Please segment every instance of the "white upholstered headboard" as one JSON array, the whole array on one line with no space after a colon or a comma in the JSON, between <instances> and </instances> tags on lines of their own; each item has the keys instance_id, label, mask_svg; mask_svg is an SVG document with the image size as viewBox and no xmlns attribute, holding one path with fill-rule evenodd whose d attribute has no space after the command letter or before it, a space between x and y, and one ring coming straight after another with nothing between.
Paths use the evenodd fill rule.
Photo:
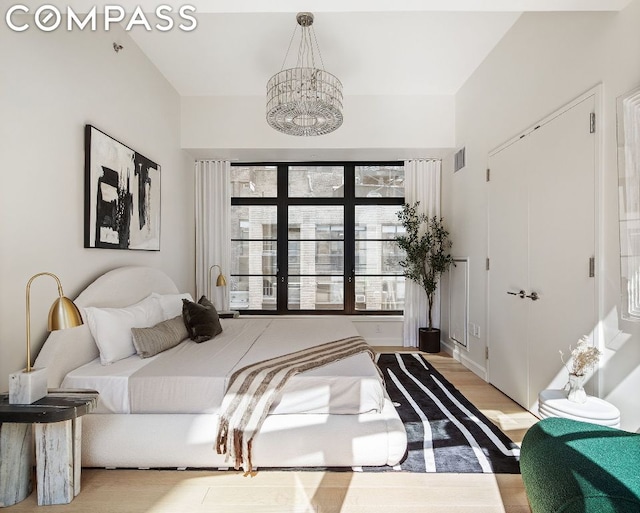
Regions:
<instances>
[{"instance_id":1,"label":"white upholstered headboard","mask_svg":"<svg viewBox=\"0 0 640 513\"><path fill-rule=\"evenodd\" d=\"M162 271L153 268L137 266L128 266L115 269L104 274L91 283L74 301L81 311L85 324L76 328L55 331L50 333L33 365L38 368L47 367L48 387L58 388L67 373L99 356L98 349L86 323L84 308L89 306L118 308L128 306L143 299L153 292L164 294L171 294L179 292L173 281Z\"/></svg>"}]
</instances>

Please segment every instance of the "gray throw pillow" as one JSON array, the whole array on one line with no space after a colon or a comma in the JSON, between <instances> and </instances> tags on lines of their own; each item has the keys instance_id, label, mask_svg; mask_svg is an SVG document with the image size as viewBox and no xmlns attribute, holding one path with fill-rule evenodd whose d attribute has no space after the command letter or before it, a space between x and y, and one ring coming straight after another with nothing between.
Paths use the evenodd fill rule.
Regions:
<instances>
[{"instance_id":1,"label":"gray throw pillow","mask_svg":"<svg viewBox=\"0 0 640 513\"><path fill-rule=\"evenodd\" d=\"M138 355L142 358L148 358L173 347L189 337L188 333L181 316L177 316L147 328L133 328L131 329L134 346Z\"/></svg>"},{"instance_id":2,"label":"gray throw pillow","mask_svg":"<svg viewBox=\"0 0 640 513\"><path fill-rule=\"evenodd\" d=\"M222 332L222 328L217 311L212 303L203 295L196 303L183 298L183 319L190 339L198 343L206 341L214 337Z\"/></svg>"}]
</instances>

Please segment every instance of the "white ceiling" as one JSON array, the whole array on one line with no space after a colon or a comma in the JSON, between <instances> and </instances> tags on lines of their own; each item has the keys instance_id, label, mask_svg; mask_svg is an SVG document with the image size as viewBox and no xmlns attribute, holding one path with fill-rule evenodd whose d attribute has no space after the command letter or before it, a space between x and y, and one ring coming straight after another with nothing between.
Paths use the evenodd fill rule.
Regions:
<instances>
[{"instance_id":1,"label":"white ceiling","mask_svg":"<svg viewBox=\"0 0 640 513\"><path fill-rule=\"evenodd\" d=\"M426 94L445 95L454 94L505 33L518 18L519 13L466 13L420 12L350 13L315 13L314 27L325 69L342 80L345 95L401 95ZM177 30L167 33L137 31L130 35L182 96L235 95L264 95L268 78L281 69L296 24L295 13L198 14L198 28L190 34ZM298 30L285 67L294 67L299 43L300 30Z\"/></svg>"},{"instance_id":2,"label":"white ceiling","mask_svg":"<svg viewBox=\"0 0 640 513\"><path fill-rule=\"evenodd\" d=\"M196 7L197 28L189 33L174 28L170 32L149 31L137 26L129 32L134 41L182 96L264 95L268 78L280 70L296 23L295 14L302 10L314 12L314 27L326 70L336 75L342 81L345 95L453 95L458 90L524 11L619 10L630 0L394 0L311 0L304 2L297 0L194 0L186 2L144 0L130 3L151 12L161 3L173 5L175 10L187 3ZM286 67L294 65L297 46L294 41ZM75 7L73 1L64 3Z\"/></svg>"},{"instance_id":3,"label":"white ceiling","mask_svg":"<svg viewBox=\"0 0 640 513\"><path fill-rule=\"evenodd\" d=\"M123 0L101 3L84 0L22 0L32 13L45 4L54 6L64 13L70 8L76 13L84 13L93 8L102 13L107 6L121 6L130 14L139 6L148 14L151 25L159 21L153 14L160 5L170 5L174 13L186 5L194 6L198 27L189 33L175 28L169 31L147 30L137 25L128 34L182 96L264 95L268 78L280 70L296 23L295 16L298 11L309 11L315 14L314 27L326 70L334 74L342 81L345 95L454 95L524 11L616 11L625 7L631 0L268 0ZM286 67L293 67L297 45L293 45ZM127 41L119 41L126 48Z\"/></svg>"}]
</instances>

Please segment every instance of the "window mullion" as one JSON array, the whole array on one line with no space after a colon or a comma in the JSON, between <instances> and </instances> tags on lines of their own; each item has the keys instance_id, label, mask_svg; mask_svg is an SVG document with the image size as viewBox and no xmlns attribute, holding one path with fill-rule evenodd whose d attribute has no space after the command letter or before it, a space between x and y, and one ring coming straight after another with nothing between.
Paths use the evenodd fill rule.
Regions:
<instances>
[{"instance_id":1,"label":"window mullion","mask_svg":"<svg viewBox=\"0 0 640 513\"><path fill-rule=\"evenodd\" d=\"M277 313L282 314L287 313L288 291L288 166L284 165L278 165L277 188L277 262Z\"/></svg>"},{"instance_id":2,"label":"window mullion","mask_svg":"<svg viewBox=\"0 0 640 513\"><path fill-rule=\"evenodd\" d=\"M344 242L344 285L345 289L344 298L344 309L346 314L353 314L355 311L355 200L355 165L345 165L344 172L344 221L345 225Z\"/></svg>"}]
</instances>

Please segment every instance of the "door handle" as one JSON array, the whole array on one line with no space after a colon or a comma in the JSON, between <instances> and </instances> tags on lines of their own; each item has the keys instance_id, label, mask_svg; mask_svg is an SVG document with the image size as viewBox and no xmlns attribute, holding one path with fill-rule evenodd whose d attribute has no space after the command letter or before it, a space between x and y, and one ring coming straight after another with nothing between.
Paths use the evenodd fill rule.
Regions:
<instances>
[{"instance_id":1,"label":"door handle","mask_svg":"<svg viewBox=\"0 0 640 513\"><path fill-rule=\"evenodd\" d=\"M526 297L532 299L530 300L535 301L539 299L540 299L540 297L537 292L533 291L530 295L526 295Z\"/></svg>"},{"instance_id":2,"label":"door handle","mask_svg":"<svg viewBox=\"0 0 640 513\"><path fill-rule=\"evenodd\" d=\"M512 295L518 296L522 299L523 297L524 299L526 294L524 290L521 290L518 292L507 291L507 294Z\"/></svg>"}]
</instances>

